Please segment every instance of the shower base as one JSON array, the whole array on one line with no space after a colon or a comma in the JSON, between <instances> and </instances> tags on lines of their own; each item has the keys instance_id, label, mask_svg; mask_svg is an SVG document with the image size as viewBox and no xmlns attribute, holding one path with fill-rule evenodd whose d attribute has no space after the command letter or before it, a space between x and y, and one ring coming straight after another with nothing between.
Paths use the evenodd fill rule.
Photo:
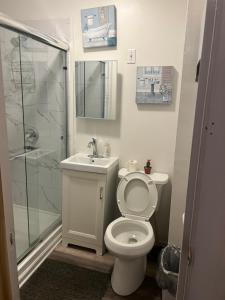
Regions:
<instances>
[{"instance_id":1,"label":"shower base","mask_svg":"<svg viewBox=\"0 0 225 300\"><path fill-rule=\"evenodd\" d=\"M15 233L16 247L17 259L21 259L28 251L29 253L30 243L29 244L30 239L28 229L27 207L20 205L13 204L13 209L14 215ZM31 224L30 228L30 232L33 231L31 236L33 240L38 239L40 235L47 231L52 225L57 223L60 219L61 215L51 212L33 208L29 208L29 213L35 216L33 221L39 221L35 224Z\"/></svg>"}]
</instances>

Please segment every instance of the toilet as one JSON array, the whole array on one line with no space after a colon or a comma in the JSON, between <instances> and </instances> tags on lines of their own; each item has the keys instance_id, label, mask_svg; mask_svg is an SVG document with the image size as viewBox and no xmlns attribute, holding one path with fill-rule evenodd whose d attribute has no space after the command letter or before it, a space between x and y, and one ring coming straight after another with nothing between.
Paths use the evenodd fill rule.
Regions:
<instances>
[{"instance_id":1,"label":"toilet","mask_svg":"<svg viewBox=\"0 0 225 300\"><path fill-rule=\"evenodd\" d=\"M144 279L146 270L147 254L152 248L155 242L154 233L149 220L159 206L161 196L162 186L168 182L168 174L155 173L148 175L141 171L133 172L129 172L125 169L121 169L119 172L120 181L117 190L117 204L122 216L110 223L107 228L104 239L107 248L115 257L115 261L111 279L112 289L118 294L124 296L131 294L140 286Z\"/></svg>"}]
</instances>

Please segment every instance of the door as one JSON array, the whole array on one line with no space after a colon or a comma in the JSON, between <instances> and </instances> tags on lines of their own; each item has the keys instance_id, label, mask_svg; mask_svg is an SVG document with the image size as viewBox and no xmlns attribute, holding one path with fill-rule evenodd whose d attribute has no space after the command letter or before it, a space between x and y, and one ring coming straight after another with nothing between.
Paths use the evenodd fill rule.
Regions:
<instances>
[{"instance_id":1,"label":"door","mask_svg":"<svg viewBox=\"0 0 225 300\"><path fill-rule=\"evenodd\" d=\"M225 88L224 82L225 74L225 4L223 0L213 1L209 0L207 8L206 21L199 84L194 131L187 198L182 254L180 275L177 299L192 300L225 300L225 237L224 233L225 223L225 187L224 183L225 175L225 100L224 102Z\"/></svg>"},{"instance_id":2,"label":"door","mask_svg":"<svg viewBox=\"0 0 225 300\"><path fill-rule=\"evenodd\" d=\"M103 211L105 196L105 176L100 174L83 172L69 171L64 170L63 173L63 236L64 244L73 243L79 245L96 249L98 245L102 243L103 237Z\"/></svg>"},{"instance_id":3,"label":"door","mask_svg":"<svg viewBox=\"0 0 225 300\"><path fill-rule=\"evenodd\" d=\"M26 158L27 189L28 207L29 235L31 245L36 243L42 239L58 225L61 224L61 189L62 183L61 172L59 166L60 161L66 158L67 147L66 124L66 100L65 77L65 51L60 50L28 37L24 35L20 35L21 80L22 82L23 106L24 139Z\"/></svg>"},{"instance_id":4,"label":"door","mask_svg":"<svg viewBox=\"0 0 225 300\"><path fill-rule=\"evenodd\" d=\"M61 224L61 173L58 163L66 157L67 148L66 101L65 64L66 52L55 48L17 32L0 27L0 42L5 106L7 128L11 183L17 257L19 263L30 251L54 229Z\"/></svg>"},{"instance_id":5,"label":"door","mask_svg":"<svg viewBox=\"0 0 225 300\"><path fill-rule=\"evenodd\" d=\"M9 171L10 167L8 157L7 136L5 114L5 105L3 93L3 85L2 70L1 59L0 61L0 123L1 133L0 154L0 299L8 299L19 300L19 293L17 272L16 265L16 259L15 238L13 216L13 211L11 197L11 189ZM0 58L1 56L1 47L0 49Z\"/></svg>"},{"instance_id":6,"label":"door","mask_svg":"<svg viewBox=\"0 0 225 300\"><path fill-rule=\"evenodd\" d=\"M27 182L26 165L26 157L24 154L25 145L24 138L24 121L23 98L21 80L21 70L20 47L20 35L16 32L0 27L0 37L1 55L0 59L2 63L2 72L5 112L4 119L6 119L7 133L7 141L10 170L10 176L12 196L13 211L15 230L15 236L17 257L18 261L26 254L29 248L29 221L27 200L27 190L26 186ZM38 221L35 226L36 226L35 231L38 231Z\"/></svg>"}]
</instances>

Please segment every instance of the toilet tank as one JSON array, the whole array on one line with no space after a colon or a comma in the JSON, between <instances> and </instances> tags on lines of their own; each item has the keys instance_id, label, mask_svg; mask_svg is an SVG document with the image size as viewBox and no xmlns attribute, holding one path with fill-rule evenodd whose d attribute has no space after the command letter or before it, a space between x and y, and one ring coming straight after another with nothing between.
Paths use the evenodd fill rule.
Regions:
<instances>
[{"instance_id":1,"label":"toilet tank","mask_svg":"<svg viewBox=\"0 0 225 300\"><path fill-rule=\"evenodd\" d=\"M158 192L158 201L156 211L158 210L160 204L162 192L163 186L168 183L169 176L167 175L169 174L161 173L153 172L155 173L147 174L155 184ZM129 171L125 168L123 168L119 170L118 175L119 179L121 179L129 173ZM139 172L144 173L144 171L136 171Z\"/></svg>"}]
</instances>

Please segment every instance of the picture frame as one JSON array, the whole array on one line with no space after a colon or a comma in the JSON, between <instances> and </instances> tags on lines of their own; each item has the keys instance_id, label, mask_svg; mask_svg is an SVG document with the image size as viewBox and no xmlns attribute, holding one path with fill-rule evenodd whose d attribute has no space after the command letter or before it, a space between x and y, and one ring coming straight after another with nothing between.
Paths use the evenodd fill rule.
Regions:
<instances>
[{"instance_id":1,"label":"picture frame","mask_svg":"<svg viewBox=\"0 0 225 300\"><path fill-rule=\"evenodd\" d=\"M173 81L174 77L174 66L137 66L136 83L136 104L170 104L172 100Z\"/></svg>"},{"instance_id":2,"label":"picture frame","mask_svg":"<svg viewBox=\"0 0 225 300\"><path fill-rule=\"evenodd\" d=\"M83 43L83 48L104 47L115 47L117 44L117 31L116 12L116 8L113 4L109 6L105 6L93 8L85 9L81 9L81 23Z\"/></svg>"}]
</instances>

